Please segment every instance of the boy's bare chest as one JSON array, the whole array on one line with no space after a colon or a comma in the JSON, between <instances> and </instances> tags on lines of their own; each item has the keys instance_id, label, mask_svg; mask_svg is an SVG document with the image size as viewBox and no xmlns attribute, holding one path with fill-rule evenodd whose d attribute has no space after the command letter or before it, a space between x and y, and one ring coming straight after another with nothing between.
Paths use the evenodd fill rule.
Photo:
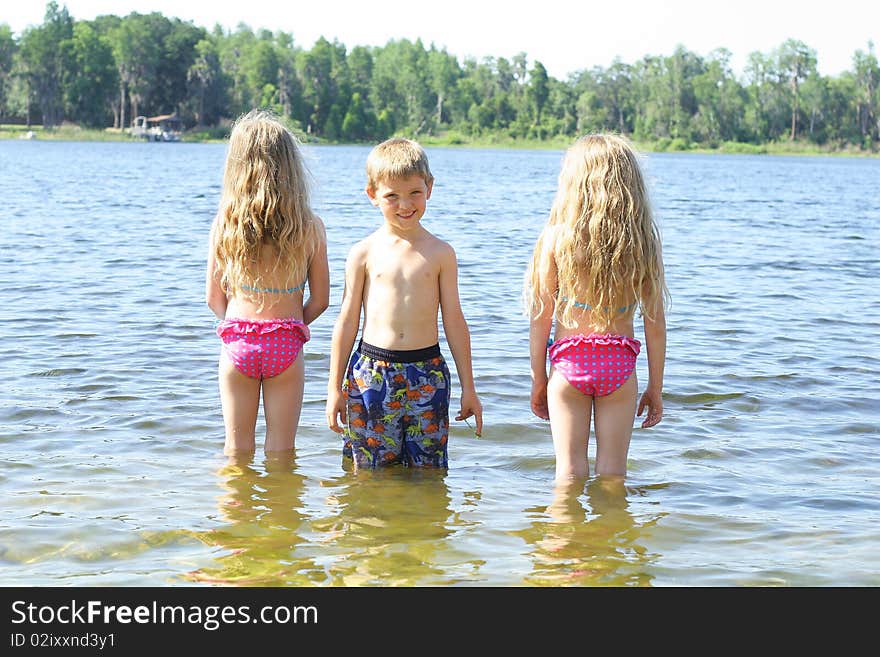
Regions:
<instances>
[{"instance_id":1,"label":"boy's bare chest","mask_svg":"<svg viewBox=\"0 0 880 657\"><path fill-rule=\"evenodd\" d=\"M368 260L368 276L374 283L399 287L420 286L437 280L440 268L421 253L392 252L383 254L376 254Z\"/></svg>"}]
</instances>

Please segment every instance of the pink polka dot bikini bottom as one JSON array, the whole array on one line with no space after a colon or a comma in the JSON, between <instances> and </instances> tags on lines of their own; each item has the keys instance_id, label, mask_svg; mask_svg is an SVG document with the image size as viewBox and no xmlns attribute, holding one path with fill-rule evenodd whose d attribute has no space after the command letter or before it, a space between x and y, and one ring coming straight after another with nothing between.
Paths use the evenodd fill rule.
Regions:
<instances>
[{"instance_id":1,"label":"pink polka dot bikini bottom","mask_svg":"<svg viewBox=\"0 0 880 657\"><path fill-rule=\"evenodd\" d=\"M610 394L625 383L634 370L641 344L638 340L621 335L607 334L578 334L553 342L549 348L549 355L552 366L563 375L567 381L585 395L592 396L604 396Z\"/></svg>"},{"instance_id":2,"label":"pink polka dot bikini bottom","mask_svg":"<svg viewBox=\"0 0 880 657\"><path fill-rule=\"evenodd\" d=\"M261 320L251 319L227 318L218 323L216 331L223 343L223 351L239 371L252 378L262 379L274 377L286 370L297 358L303 346L310 338L309 328L301 321L293 318Z\"/></svg>"}]
</instances>

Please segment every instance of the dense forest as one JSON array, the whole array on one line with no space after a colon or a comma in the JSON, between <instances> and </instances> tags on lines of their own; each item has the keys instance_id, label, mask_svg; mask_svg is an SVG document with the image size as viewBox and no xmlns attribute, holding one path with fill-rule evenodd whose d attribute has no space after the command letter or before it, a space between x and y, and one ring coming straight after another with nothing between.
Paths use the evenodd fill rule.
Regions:
<instances>
[{"instance_id":1,"label":"dense forest","mask_svg":"<svg viewBox=\"0 0 880 657\"><path fill-rule=\"evenodd\" d=\"M66 122L94 128L127 127L135 116L176 113L190 130L222 129L232 118L253 107L272 108L307 138L351 142L379 140L396 133L410 135L459 135L463 141L488 135L535 140L573 136L587 131L612 130L668 147L731 143L754 144L791 140L829 147L877 151L880 144L880 67L871 42L854 52L851 69L834 78L818 74L816 50L791 38L769 53L752 52L740 76L730 69L731 53L722 47L703 57L680 46L669 56L647 56L631 65L615 59L611 66L582 69L565 80L553 79L539 61L529 61L526 52L508 58L458 59L443 49L403 39L378 47L352 46L321 38L309 49L301 48L287 31L254 30L242 23L233 32L216 26L211 30L158 13L100 16L91 21L76 20L54 1L47 4L44 22L15 36L7 24L0 24L0 123L42 124L47 130Z\"/></svg>"}]
</instances>

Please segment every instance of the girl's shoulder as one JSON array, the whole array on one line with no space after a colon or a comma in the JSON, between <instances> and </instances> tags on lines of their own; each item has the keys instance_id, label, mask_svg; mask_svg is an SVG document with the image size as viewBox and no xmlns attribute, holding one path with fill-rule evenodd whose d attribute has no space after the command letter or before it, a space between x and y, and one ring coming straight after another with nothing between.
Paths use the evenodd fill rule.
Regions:
<instances>
[{"instance_id":1,"label":"girl's shoulder","mask_svg":"<svg viewBox=\"0 0 880 657\"><path fill-rule=\"evenodd\" d=\"M549 224L545 226L541 239L544 251L555 252L559 244L562 235L561 226L554 224Z\"/></svg>"},{"instance_id":2,"label":"girl's shoulder","mask_svg":"<svg viewBox=\"0 0 880 657\"><path fill-rule=\"evenodd\" d=\"M315 213L311 214L312 219L311 224L316 235L319 239L326 240L326 227L324 222L320 216Z\"/></svg>"}]
</instances>

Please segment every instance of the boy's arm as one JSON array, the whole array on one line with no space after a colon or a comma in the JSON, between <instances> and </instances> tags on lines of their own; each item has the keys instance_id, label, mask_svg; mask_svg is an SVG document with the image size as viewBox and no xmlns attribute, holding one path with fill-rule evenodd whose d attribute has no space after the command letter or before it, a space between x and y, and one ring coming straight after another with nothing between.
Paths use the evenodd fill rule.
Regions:
<instances>
[{"instance_id":1,"label":"boy's arm","mask_svg":"<svg viewBox=\"0 0 880 657\"><path fill-rule=\"evenodd\" d=\"M316 216L318 232L318 242L309 264L308 275L308 298L303 307L303 320L305 324L310 324L325 311L329 305L330 279L329 266L327 252L326 234L323 222Z\"/></svg>"},{"instance_id":2,"label":"boy's arm","mask_svg":"<svg viewBox=\"0 0 880 657\"><path fill-rule=\"evenodd\" d=\"M472 368L470 333L460 303L458 287L457 262L455 253L451 246L445 244L442 252L439 277L440 303L444 332L455 362L459 381L462 388L459 412L455 419L463 420L474 415L477 436L482 435L482 407L476 392Z\"/></svg>"},{"instance_id":3,"label":"boy's arm","mask_svg":"<svg viewBox=\"0 0 880 657\"><path fill-rule=\"evenodd\" d=\"M660 299L655 305L652 317L644 316L644 325L648 362L648 379L647 386L639 402L637 415L641 416L644 410L649 409L646 417L641 426L647 428L655 425L661 421L663 414L662 392L665 363L666 341L666 327L665 310Z\"/></svg>"},{"instance_id":4,"label":"boy's arm","mask_svg":"<svg viewBox=\"0 0 880 657\"><path fill-rule=\"evenodd\" d=\"M206 274L206 302L208 306L220 320L224 319L228 302L227 296L220 285L218 278L217 263L214 254L214 250L217 226L217 219L215 216L209 235Z\"/></svg>"},{"instance_id":5,"label":"boy's arm","mask_svg":"<svg viewBox=\"0 0 880 657\"><path fill-rule=\"evenodd\" d=\"M347 364L359 326L363 297L365 277L365 246L361 243L352 247L346 262L343 296L339 312L332 335L326 413L329 428L341 434L340 418L343 423L346 416L345 394L342 388Z\"/></svg>"}]
</instances>

